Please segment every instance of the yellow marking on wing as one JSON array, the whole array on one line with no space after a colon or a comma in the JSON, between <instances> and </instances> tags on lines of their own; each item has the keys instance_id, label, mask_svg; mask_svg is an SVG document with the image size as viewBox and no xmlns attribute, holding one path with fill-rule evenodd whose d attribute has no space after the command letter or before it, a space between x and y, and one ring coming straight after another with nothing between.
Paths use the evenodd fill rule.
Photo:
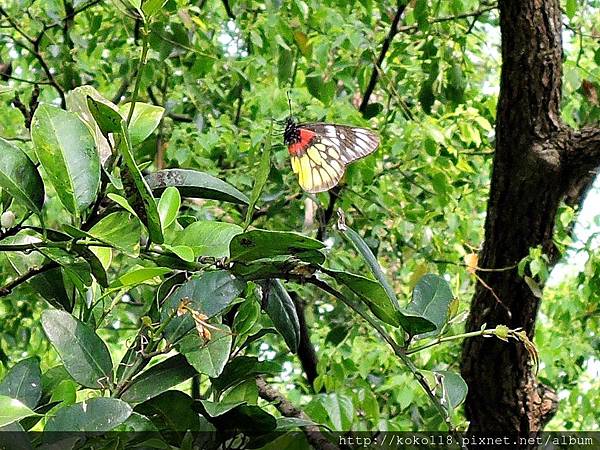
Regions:
<instances>
[{"instance_id":1,"label":"yellow marking on wing","mask_svg":"<svg viewBox=\"0 0 600 450\"><path fill-rule=\"evenodd\" d=\"M322 159L320 154L319 152L315 144L315 146L311 146L307 151L307 153L311 160L316 164L321 164Z\"/></svg>"},{"instance_id":2,"label":"yellow marking on wing","mask_svg":"<svg viewBox=\"0 0 600 450\"><path fill-rule=\"evenodd\" d=\"M292 156L291 159L292 168L294 173L298 173L300 171L300 167L298 159L298 157L294 156Z\"/></svg>"},{"instance_id":3,"label":"yellow marking on wing","mask_svg":"<svg viewBox=\"0 0 600 450\"><path fill-rule=\"evenodd\" d=\"M324 144L320 143L317 143L312 146L315 148L319 151L324 151L326 150L326 146Z\"/></svg>"},{"instance_id":4,"label":"yellow marking on wing","mask_svg":"<svg viewBox=\"0 0 600 450\"><path fill-rule=\"evenodd\" d=\"M330 147L327 152L330 157L334 159L339 159L340 156L338 151L333 147Z\"/></svg>"}]
</instances>

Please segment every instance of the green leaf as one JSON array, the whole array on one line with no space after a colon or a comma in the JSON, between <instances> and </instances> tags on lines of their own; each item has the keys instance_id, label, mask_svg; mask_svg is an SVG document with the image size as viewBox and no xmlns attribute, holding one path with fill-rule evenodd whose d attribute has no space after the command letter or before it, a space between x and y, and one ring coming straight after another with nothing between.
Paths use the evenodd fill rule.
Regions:
<instances>
[{"instance_id":1,"label":"green leaf","mask_svg":"<svg viewBox=\"0 0 600 450\"><path fill-rule=\"evenodd\" d=\"M268 258L260 259L247 263L234 262L230 269L233 274L247 281L277 278L283 278L304 276L308 276L315 272L318 267L308 262L303 261L297 257L286 255L281 255ZM315 261L321 253L311 253L310 251L302 254L303 259L310 257Z\"/></svg>"},{"instance_id":2,"label":"green leaf","mask_svg":"<svg viewBox=\"0 0 600 450\"><path fill-rule=\"evenodd\" d=\"M75 431L102 432L110 431L125 421L132 414L132 408L128 404L121 400L116 398L94 398L59 409L54 416L50 417L45 426L44 432L71 432Z\"/></svg>"},{"instance_id":3,"label":"green leaf","mask_svg":"<svg viewBox=\"0 0 600 450\"><path fill-rule=\"evenodd\" d=\"M117 194L112 193L108 193L107 196L109 198L119 205L127 211L131 213L132 215L136 216L135 212L131 206L125 198Z\"/></svg>"},{"instance_id":4,"label":"green leaf","mask_svg":"<svg viewBox=\"0 0 600 450\"><path fill-rule=\"evenodd\" d=\"M147 0L143 2L142 8L143 12L148 19L160 10L168 0Z\"/></svg>"},{"instance_id":5,"label":"green leaf","mask_svg":"<svg viewBox=\"0 0 600 450\"><path fill-rule=\"evenodd\" d=\"M335 85L332 80L324 81L322 76L318 74L313 73L306 76L306 86L310 94L314 97L319 100L326 105L330 104L334 97L335 93Z\"/></svg>"},{"instance_id":6,"label":"green leaf","mask_svg":"<svg viewBox=\"0 0 600 450\"><path fill-rule=\"evenodd\" d=\"M163 231L167 229L175 220L181 204L181 198L178 189L174 187L169 187L163 191L163 192L158 203L158 210Z\"/></svg>"},{"instance_id":7,"label":"green leaf","mask_svg":"<svg viewBox=\"0 0 600 450\"><path fill-rule=\"evenodd\" d=\"M377 318L391 325L396 326L400 325L399 315L383 287L377 282L361 276L340 271L336 271L328 269L323 269L323 272L332 277L338 282L347 286L350 290L361 298Z\"/></svg>"},{"instance_id":8,"label":"green leaf","mask_svg":"<svg viewBox=\"0 0 600 450\"><path fill-rule=\"evenodd\" d=\"M225 201L238 204L249 205L249 198L234 187L227 183L206 173L194 170L176 169L167 169L150 174L146 176L146 182L157 196L169 186L177 187L182 196L186 197L210 199Z\"/></svg>"},{"instance_id":9,"label":"green leaf","mask_svg":"<svg viewBox=\"0 0 600 450\"><path fill-rule=\"evenodd\" d=\"M567 0L566 5L566 12L567 16L571 21L577 12L578 6L578 0Z\"/></svg>"},{"instance_id":10,"label":"green leaf","mask_svg":"<svg viewBox=\"0 0 600 450\"><path fill-rule=\"evenodd\" d=\"M108 244L132 257L138 257L140 248L141 229L139 221L127 212L123 211L117 211L106 216L99 221L89 230L88 234L92 237L100 241Z\"/></svg>"},{"instance_id":11,"label":"green leaf","mask_svg":"<svg viewBox=\"0 0 600 450\"><path fill-rule=\"evenodd\" d=\"M244 227L245 231L251 223L256 205L269 176L271 161L270 163L271 147L272 121L269 131L266 136L262 150L258 171L255 176L255 181L247 211Z\"/></svg>"},{"instance_id":12,"label":"green leaf","mask_svg":"<svg viewBox=\"0 0 600 450\"><path fill-rule=\"evenodd\" d=\"M234 386L247 379L252 379L261 374L273 374L281 372L281 366L271 361L259 361L257 357L243 356L237 356L228 363L219 377L212 380L213 388L222 393L227 388Z\"/></svg>"},{"instance_id":13,"label":"green leaf","mask_svg":"<svg viewBox=\"0 0 600 450\"><path fill-rule=\"evenodd\" d=\"M243 433L250 436L261 435L275 430L277 423L276 419L271 415L258 406L241 404L234 406L234 403L220 405L200 400L194 405L202 415L206 417L219 431L226 432ZM210 413L205 405L211 408ZM211 413L215 414L214 417Z\"/></svg>"},{"instance_id":14,"label":"green leaf","mask_svg":"<svg viewBox=\"0 0 600 450\"><path fill-rule=\"evenodd\" d=\"M233 331L235 335L241 338L248 332L250 331L260 316L260 307L255 298L249 297L240 305L234 319L233 326Z\"/></svg>"},{"instance_id":15,"label":"green leaf","mask_svg":"<svg viewBox=\"0 0 600 450\"><path fill-rule=\"evenodd\" d=\"M345 430L352 429L352 425L355 414L352 399L348 396L335 393L329 394L319 394L307 405L306 412L309 416L318 422L322 422L321 418L325 417L327 423L335 430Z\"/></svg>"},{"instance_id":16,"label":"green leaf","mask_svg":"<svg viewBox=\"0 0 600 450\"><path fill-rule=\"evenodd\" d=\"M31 135L37 157L54 187L61 202L69 212L78 217L80 213L94 202L100 185L100 162L93 137L88 127L81 121L77 115L47 104L42 103L38 106L33 117L31 127Z\"/></svg>"},{"instance_id":17,"label":"green leaf","mask_svg":"<svg viewBox=\"0 0 600 450\"><path fill-rule=\"evenodd\" d=\"M374 117L381 113L383 110L383 105L380 103L369 103L363 112L363 116L365 119L369 119Z\"/></svg>"},{"instance_id":18,"label":"green leaf","mask_svg":"<svg viewBox=\"0 0 600 450\"><path fill-rule=\"evenodd\" d=\"M293 61L293 55L291 51L284 48L278 45L278 58L277 62L278 74L278 78L279 86L283 86L287 83L289 83L292 75Z\"/></svg>"},{"instance_id":19,"label":"green leaf","mask_svg":"<svg viewBox=\"0 0 600 450\"><path fill-rule=\"evenodd\" d=\"M16 399L8 397L9 396L0 395L0 428L27 417L37 415L34 412L20 401Z\"/></svg>"},{"instance_id":20,"label":"green leaf","mask_svg":"<svg viewBox=\"0 0 600 450\"><path fill-rule=\"evenodd\" d=\"M34 164L24 152L4 139L0 138L0 182L0 187L9 194L20 201L32 211L39 215L44 202L44 187L42 179Z\"/></svg>"},{"instance_id":21,"label":"green leaf","mask_svg":"<svg viewBox=\"0 0 600 450\"><path fill-rule=\"evenodd\" d=\"M0 396L6 396L18 400L28 407L32 409L36 407L42 393L40 364L38 357L32 357L23 360L15 364L6 374L4 378L0 383Z\"/></svg>"},{"instance_id":22,"label":"green leaf","mask_svg":"<svg viewBox=\"0 0 600 450\"><path fill-rule=\"evenodd\" d=\"M185 357L190 364L199 372L207 375L213 378L219 376L223 370L229 358L232 344L232 334L228 326L222 325L215 325L220 331L209 329L212 336L209 341L205 341L197 333L193 332L185 336L178 345L178 349Z\"/></svg>"},{"instance_id":23,"label":"green leaf","mask_svg":"<svg viewBox=\"0 0 600 450\"><path fill-rule=\"evenodd\" d=\"M450 410L454 410L464 402L468 391L468 387L465 381L459 374L448 371L433 371L441 377L442 394L444 399L444 405Z\"/></svg>"},{"instance_id":24,"label":"green leaf","mask_svg":"<svg viewBox=\"0 0 600 450\"><path fill-rule=\"evenodd\" d=\"M171 269L163 267L145 267L132 270L123 275L117 280L111 284L111 288L117 288L131 286L135 286L144 283L171 272Z\"/></svg>"},{"instance_id":25,"label":"green leaf","mask_svg":"<svg viewBox=\"0 0 600 450\"><path fill-rule=\"evenodd\" d=\"M232 261L245 262L249 262L260 259L269 258L281 255L292 255L303 261L320 264L324 261L324 255L318 250L324 248L324 243L297 233L261 230L253 230L235 236L232 240L230 246L230 257Z\"/></svg>"},{"instance_id":26,"label":"green leaf","mask_svg":"<svg viewBox=\"0 0 600 450\"><path fill-rule=\"evenodd\" d=\"M110 354L105 344L89 326L74 318L71 314L57 310L45 310L42 314L41 323L45 333L57 351L67 371L75 381L86 387L98 389L107 388L111 381L112 373L112 363Z\"/></svg>"},{"instance_id":27,"label":"green leaf","mask_svg":"<svg viewBox=\"0 0 600 450\"><path fill-rule=\"evenodd\" d=\"M169 390L137 406L136 411L147 417L151 418L155 426L159 429L169 430L170 434L172 432L191 430L197 430L199 425L198 414L191 409L194 402L191 397L180 391ZM184 436L180 435L180 439Z\"/></svg>"},{"instance_id":28,"label":"green leaf","mask_svg":"<svg viewBox=\"0 0 600 450\"><path fill-rule=\"evenodd\" d=\"M272 280L267 288L268 295L265 307L265 311L272 321L274 326L284 339L288 347L292 353L296 353L300 338L300 326L294 303L280 280Z\"/></svg>"},{"instance_id":29,"label":"green leaf","mask_svg":"<svg viewBox=\"0 0 600 450\"><path fill-rule=\"evenodd\" d=\"M172 246L163 244L164 248L172 252L176 255L181 259L188 262L193 262L196 258L193 248L184 245L180 245Z\"/></svg>"},{"instance_id":30,"label":"green leaf","mask_svg":"<svg viewBox=\"0 0 600 450\"><path fill-rule=\"evenodd\" d=\"M132 382L122 395L121 399L131 404L135 404L144 402L179 384L192 377L196 374L196 370L188 363L183 355L175 355L149 368L134 378Z\"/></svg>"},{"instance_id":31,"label":"green leaf","mask_svg":"<svg viewBox=\"0 0 600 450\"><path fill-rule=\"evenodd\" d=\"M234 408L245 403L244 401L226 402L214 402L206 400L199 400L202 405L208 416L213 417L217 417L222 415L228 412Z\"/></svg>"},{"instance_id":32,"label":"green leaf","mask_svg":"<svg viewBox=\"0 0 600 450\"><path fill-rule=\"evenodd\" d=\"M406 308L406 312L411 313L415 313L425 318L434 324L435 328L428 333L419 336L419 338L435 336L440 333L448 318L448 310L453 297L452 293L448 284L443 278L433 274L425 274L419 281L413 291L412 300Z\"/></svg>"},{"instance_id":33,"label":"green leaf","mask_svg":"<svg viewBox=\"0 0 600 450\"><path fill-rule=\"evenodd\" d=\"M164 113L164 108L146 103L135 102L134 111L128 127L131 144L133 146L137 146L150 136L154 130L158 127ZM118 106L122 118L126 118L128 116L131 105L131 103L126 103Z\"/></svg>"},{"instance_id":34,"label":"green leaf","mask_svg":"<svg viewBox=\"0 0 600 450\"><path fill-rule=\"evenodd\" d=\"M153 242L160 244L164 242L164 238L156 203L149 187L143 177L133 157L131 141L124 119L111 108L103 103L88 97L88 105L91 112L104 134L112 133L116 135L116 146L121 154L125 163L125 167L122 172L122 177L125 190L129 195L127 200L143 224L147 227L150 238Z\"/></svg>"},{"instance_id":35,"label":"green leaf","mask_svg":"<svg viewBox=\"0 0 600 450\"><path fill-rule=\"evenodd\" d=\"M70 313L73 309L74 305L72 300L67 293L64 284L63 274L60 267L55 268L37 275L30 279L29 283L49 304L58 309L63 309Z\"/></svg>"},{"instance_id":36,"label":"green leaf","mask_svg":"<svg viewBox=\"0 0 600 450\"><path fill-rule=\"evenodd\" d=\"M350 241L355 248L362 256L367 263L371 271L375 277L383 287L396 309L399 309L399 304L394 291L387 279L382 269L373 253L361 236L352 229L346 226L340 226L339 228L342 235Z\"/></svg>"},{"instance_id":37,"label":"green leaf","mask_svg":"<svg viewBox=\"0 0 600 450\"><path fill-rule=\"evenodd\" d=\"M209 319L219 313L229 305L245 289L245 283L237 279L225 270L209 272L201 273L193 276L166 298L161 309L161 321L163 322L175 313L182 299L186 298L190 300L189 308L206 315ZM194 328L194 322L189 313L173 317L164 332L168 341L172 343Z\"/></svg>"},{"instance_id":38,"label":"green leaf","mask_svg":"<svg viewBox=\"0 0 600 450\"><path fill-rule=\"evenodd\" d=\"M66 102L68 111L76 113L79 117L89 128L94 138L102 164L108 159L112 152L109 142L100 129L93 117L88 106L87 97L89 96L113 109L117 111L118 107L104 97L92 86L87 85L85 86L80 86L71 91L66 94Z\"/></svg>"},{"instance_id":39,"label":"green leaf","mask_svg":"<svg viewBox=\"0 0 600 450\"><path fill-rule=\"evenodd\" d=\"M230 243L234 236L243 232L242 228L237 225L224 222L210 221L198 221L191 224L177 234L177 236L173 241L173 245L184 245L192 248L196 257L202 256L206 256L218 258L223 257L229 257L229 249Z\"/></svg>"}]
</instances>

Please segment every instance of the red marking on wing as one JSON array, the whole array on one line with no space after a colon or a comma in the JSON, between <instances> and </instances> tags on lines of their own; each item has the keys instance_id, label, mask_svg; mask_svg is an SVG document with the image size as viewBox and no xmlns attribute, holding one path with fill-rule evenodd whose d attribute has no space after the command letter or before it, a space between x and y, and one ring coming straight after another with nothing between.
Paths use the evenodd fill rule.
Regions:
<instances>
[{"instance_id":1,"label":"red marking on wing","mask_svg":"<svg viewBox=\"0 0 600 450\"><path fill-rule=\"evenodd\" d=\"M296 143L289 145L288 148L290 155L296 156L302 154L316 134L312 131L300 127L300 141Z\"/></svg>"}]
</instances>

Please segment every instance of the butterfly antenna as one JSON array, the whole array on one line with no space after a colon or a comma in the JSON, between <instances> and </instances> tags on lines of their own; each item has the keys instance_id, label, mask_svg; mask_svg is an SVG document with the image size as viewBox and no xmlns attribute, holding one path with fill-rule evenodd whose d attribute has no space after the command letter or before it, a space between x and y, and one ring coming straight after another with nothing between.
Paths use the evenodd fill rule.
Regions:
<instances>
[{"instance_id":1,"label":"butterfly antenna","mask_svg":"<svg viewBox=\"0 0 600 450\"><path fill-rule=\"evenodd\" d=\"M287 95L289 110L289 115L292 116L292 109L291 94L291 90L289 90L287 91Z\"/></svg>"}]
</instances>

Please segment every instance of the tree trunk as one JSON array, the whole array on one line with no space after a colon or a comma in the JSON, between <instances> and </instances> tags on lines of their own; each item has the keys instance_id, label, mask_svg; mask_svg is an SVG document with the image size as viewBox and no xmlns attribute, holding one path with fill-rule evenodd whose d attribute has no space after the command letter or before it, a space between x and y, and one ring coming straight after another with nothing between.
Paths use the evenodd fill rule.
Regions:
<instances>
[{"instance_id":1,"label":"tree trunk","mask_svg":"<svg viewBox=\"0 0 600 450\"><path fill-rule=\"evenodd\" d=\"M560 256L552 241L557 208L562 201L572 204L580 202L593 177L592 171L600 163L600 130L592 128L575 131L566 126L560 118L562 64L561 15L559 0L499 0L502 41L502 73L496 125L496 146L485 228L485 239L478 265L483 268L505 268L515 265L528 254L530 248L540 246L554 264ZM521 343L506 343L497 339L472 338L464 343L461 371L470 388L465 407L471 432L522 435L541 430L556 410L557 400L553 392L538 383L532 371L527 351ZM485 323L489 328L502 323L512 328L522 327L532 339L540 301L519 276L516 269L478 273L503 303L498 302L490 290L481 284L477 286L467 324L468 330L477 330Z\"/></svg>"}]
</instances>

